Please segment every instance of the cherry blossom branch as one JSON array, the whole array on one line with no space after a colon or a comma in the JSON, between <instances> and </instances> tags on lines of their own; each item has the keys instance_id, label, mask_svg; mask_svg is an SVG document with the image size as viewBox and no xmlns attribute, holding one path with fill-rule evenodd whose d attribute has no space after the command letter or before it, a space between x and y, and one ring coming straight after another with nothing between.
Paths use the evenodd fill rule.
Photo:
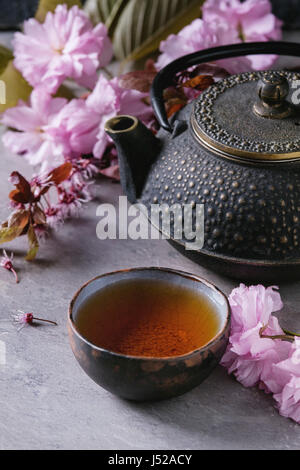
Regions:
<instances>
[{"instance_id":1,"label":"cherry blossom branch","mask_svg":"<svg viewBox=\"0 0 300 470\"><path fill-rule=\"evenodd\" d=\"M260 329L259 334L261 338L265 338L274 340L277 339L289 341L293 341L295 335L291 334L290 334L266 335L262 333L266 330L266 328L269 326L267 325L266 325ZM285 331L284 329L283 331Z\"/></svg>"},{"instance_id":2,"label":"cherry blossom branch","mask_svg":"<svg viewBox=\"0 0 300 470\"><path fill-rule=\"evenodd\" d=\"M43 319L33 316L32 319L33 320L44 322L46 322L57 326L58 325L55 321L51 321L49 320Z\"/></svg>"}]
</instances>

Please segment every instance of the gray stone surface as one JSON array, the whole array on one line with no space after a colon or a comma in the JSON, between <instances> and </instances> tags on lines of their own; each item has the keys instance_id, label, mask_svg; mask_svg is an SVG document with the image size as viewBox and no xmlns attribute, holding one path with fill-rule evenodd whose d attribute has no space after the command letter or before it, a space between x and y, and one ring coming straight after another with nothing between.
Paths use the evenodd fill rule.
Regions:
<instances>
[{"instance_id":1,"label":"gray stone surface","mask_svg":"<svg viewBox=\"0 0 300 470\"><path fill-rule=\"evenodd\" d=\"M0 365L0 449L259 449L299 449L300 429L297 424L280 416L274 408L272 398L255 389L245 389L219 366L205 382L192 391L180 397L159 403L136 404L121 400L96 385L81 369L72 354L68 341L66 323L68 304L74 293L85 281L99 274L118 269L137 266L167 266L192 272L211 280L227 294L238 284L203 268L186 259L165 241L99 241L96 236L96 206L102 202L117 203L120 192L120 186L104 180L96 185L97 199L85 207L80 218L67 223L42 247L35 263L26 263L23 258L27 246L25 238L4 246L15 253L15 263L21 282L15 286L11 273L0 269L0 333L4 332L0 339L6 343L6 365ZM29 176L30 170L23 159L9 154L0 146L0 220L9 214L7 195L11 187L7 180L10 172L17 168ZM285 306L279 317L284 327L300 331L300 283L290 283L279 287ZM19 333L8 319L18 308L59 322L57 327L44 325L24 328Z\"/></svg>"}]
</instances>

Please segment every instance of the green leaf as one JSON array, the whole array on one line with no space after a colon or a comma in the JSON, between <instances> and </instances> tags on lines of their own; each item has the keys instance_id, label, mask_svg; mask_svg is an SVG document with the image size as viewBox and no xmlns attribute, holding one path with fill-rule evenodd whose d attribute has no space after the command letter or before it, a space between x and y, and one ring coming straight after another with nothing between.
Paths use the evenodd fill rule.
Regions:
<instances>
[{"instance_id":1,"label":"green leaf","mask_svg":"<svg viewBox=\"0 0 300 470\"><path fill-rule=\"evenodd\" d=\"M25 259L28 261L30 261L34 260L37 254L39 247L39 245L38 240L33 227L34 226L30 225L28 231L28 235L29 249L28 251Z\"/></svg>"},{"instance_id":2,"label":"green leaf","mask_svg":"<svg viewBox=\"0 0 300 470\"><path fill-rule=\"evenodd\" d=\"M130 0L88 0L85 6L85 10L89 13L95 23L100 22L105 23L108 29L109 36L112 37L114 33L115 28L122 13L124 9Z\"/></svg>"},{"instance_id":3,"label":"green leaf","mask_svg":"<svg viewBox=\"0 0 300 470\"><path fill-rule=\"evenodd\" d=\"M130 0L123 11L116 28L113 40L115 55L118 60L135 61L143 58L158 49L160 42L165 39L171 34L176 34L185 26L195 19L201 16L201 6L204 0Z\"/></svg>"},{"instance_id":4,"label":"green leaf","mask_svg":"<svg viewBox=\"0 0 300 470\"><path fill-rule=\"evenodd\" d=\"M39 3L37 11L35 17L40 23L44 22L47 13L50 12L54 12L58 4L66 4L68 8L72 8L71 7L76 5L80 7L81 9L82 5L80 0L40 0Z\"/></svg>"},{"instance_id":5,"label":"green leaf","mask_svg":"<svg viewBox=\"0 0 300 470\"><path fill-rule=\"evenodd\" d=\"M1 225L0 230L0 244L9 242L20 236L23 232L25 228L28 223L30 214L29 215L29 211L21 209L23 210L18 210L12 213L9 219Z\"/></svg>"},{"instance_id":6,"label":"green leaf","mask_svg":"<svg viewBox=\"0 0 300 470\"><path fill-rule=\"evenodd\" d=\"M0 82L2 81L5 85L6 91L5 96L5 104L3 104L0 96L0 113L11 107L16 106L20 100L27 101L31 93L32 89L30 86L22 76L20 72L14 67L12 59L4 71L0 76Z\"/></svg>"},{"instance_id":7,"label":"green leaf","mask_svg":"<svg viewBox=\"0 0 300 470\"><path fill-rule=\"evenodd\" d=\"M4 71L8 64L13 58L13 54L11 50L5 47L0 44L0 74Z\"/></svg>"},{"instance_id":8,"label":"green leaf","mask_svg":"<svg viewBox=\"0 0 300 470\"><path fill-rule=\"evenodd\" d=\"M21 234L23 229L21 231L20 227L15 225L16 226L0 228L0 244L9 242L13 240L19 236Z\"/></svg>"},{"instance_id":9,"label":"green leaf","mask_svg":"<svg viewBox=\"0 0 300 470\"><path fill-rule=\"evenodd\" d=\"M107 18L105 22L110 37L113 37L115 29L118 23L118 21L122 13L126 6L129 2L129 0L114 0L114 4L109 16ZM98 5L101 5L101 0L98 0ZM105 0L103 1L108 1L109 3L109 0Z\"/></svg>"},{"instance_id":10,"label":"green leaf","mask_svg":"<svg viewBox=\"0 0 300 470\"><path fill-rule=\"evenodd\" d=\"M123 2L123 0L89 0L85 8L90 10L90 12L92 8L94 12L97 17L98 21L105 23L111 14L117 4Z\"/></svg>"},{"instance_id":11,"label":"green leaf","mask_svg":"<svg viewBox=\"0 0 300 470\"><path fill-rule=\"evenodd\" d=\"M30 214L29 210L22 209L21 210L17 210L11 214L11 215L8 221L8 228L18 228L21 234L29 222Z\"/></svg>"}]
</instances>

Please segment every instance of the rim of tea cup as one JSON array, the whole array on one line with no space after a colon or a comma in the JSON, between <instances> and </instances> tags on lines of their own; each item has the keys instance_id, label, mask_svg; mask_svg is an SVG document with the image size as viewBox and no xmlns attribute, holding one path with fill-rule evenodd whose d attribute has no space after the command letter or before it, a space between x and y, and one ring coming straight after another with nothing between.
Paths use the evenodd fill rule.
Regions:
<instances>
[{"instance_id":1,"label":"rim of tea cup","mask_svg":"<svg viewBox=\"0 0 300 470\"><path fill-rule=\"evenodd\" d=\"M187 359L194 355L209 349L222 338L230 323L231 313L231 308L227 296L217 287L209 281L195 274L171 268L161 267L153 266L155 267L137 267L113 271L96 276L85 283L80 287L74 295L69 305L68 312L68 320L74 333L84 342L94 349L102 353L106 353L117 357L135 360L164 361L173 361L180 358ZM161 271L180 276L201 283L205 285L222 296L225 301L226 307L226 319L222 328L218 332L209 342L202 346L187 353L179 355L158 357L154 356L140 356L118 353L108 349L103 348L94 344L81 334L73 318L73 309L76 301L80 293L90 284L99 279L123 273L137 272L140 271ZM102 287L98 290L101 291Z\"/></svg>"}]
</instances>

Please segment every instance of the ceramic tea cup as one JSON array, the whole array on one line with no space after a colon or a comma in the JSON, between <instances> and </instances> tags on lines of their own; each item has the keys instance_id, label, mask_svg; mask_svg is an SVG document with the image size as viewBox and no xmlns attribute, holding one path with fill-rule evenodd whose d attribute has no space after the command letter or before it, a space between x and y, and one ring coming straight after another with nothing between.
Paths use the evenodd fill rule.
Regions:
<instances>
[{"instance_id":1,"label":"ceramic tea cup","mask_svg":"<svg viewBox=\"0 0 300 470\"><path fill-rule=\"evenodd\" d=\"M149 267L151 268L137 268L110 273L99 276L84 284L75 295L70 304L68 318L68 328L70 343L74 354L81 367L96 383L112 393L126 399L140 401L165 399L183 394L198 385L209 375L219 362L225 351L228 342L230 319L230 307L226 296L211 283L195 275L166 268ZM185 354L168 357L150 357L121 354L100 347L92 343L88 338L83 336L78 325L78 314L87 300L100 291L113 285L115 288L124 281L138 281L142 279L160 282L167 282L176 288L184 288L197 293L210 302L214 307L214 314L217 318L217 330L204 346L195 349Z\"/></svg>"}]
</instances>

